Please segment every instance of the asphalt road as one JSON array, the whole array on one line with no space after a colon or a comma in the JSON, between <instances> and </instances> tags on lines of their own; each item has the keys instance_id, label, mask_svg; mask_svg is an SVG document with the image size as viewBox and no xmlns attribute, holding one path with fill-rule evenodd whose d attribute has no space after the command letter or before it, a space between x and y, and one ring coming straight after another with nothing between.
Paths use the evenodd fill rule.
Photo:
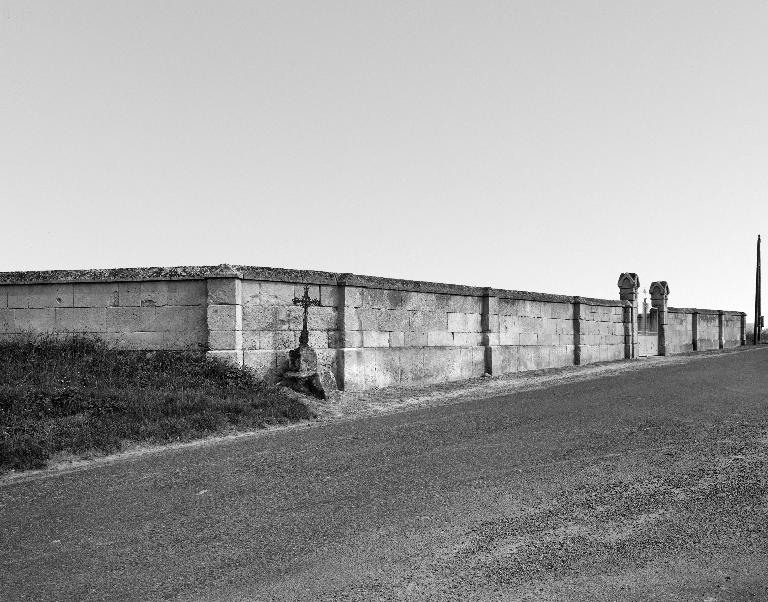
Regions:
<instances>
[{"instance_id":1,"label":"asphalt road","mask_svg":"<svg viewBox=\"0 0 768 602\"><path fill-rule=\"evenodd\" d=\"M550 600L768 600L768 349L716 356L501 397L285 431L208 446L162 452L56 476L0 486L0 600Z\"/></svg>"}]
</instances>

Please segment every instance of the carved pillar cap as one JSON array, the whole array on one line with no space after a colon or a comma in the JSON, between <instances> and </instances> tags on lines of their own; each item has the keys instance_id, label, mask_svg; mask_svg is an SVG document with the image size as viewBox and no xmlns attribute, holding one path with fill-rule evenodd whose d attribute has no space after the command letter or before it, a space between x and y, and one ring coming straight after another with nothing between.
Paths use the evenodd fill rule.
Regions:
<instances>
[{"instance_id":1,"label":"carved pillar cap","mask_svg":"<svg viewBox=\"0 0 768 602\"><path fill-rule=\"evenodd\" d=\"M638 275L635 273L626 272L621 274L617 283L620 290L620 299L624 300L635 301L637 298L637 292L640 285L640 281Z\"/></svg>"},{"instance_id":2,"label":"carved pillar cap","mask_svg":"<svg viewBox=\"0 0 768 602\"><path fill-rule=\"evenodd\" d=\"M649 286L649 291L651 298L651 306L666 313L668 297L670 291L666 281L655 281Z\"/></svg>"},{"instance_id":3,"label":"carved pillar cap","mask_svg":"<svg viewBox=\"0 0 768 602\"><path fill-rule=\"evenodd\" d=\"M669 287L666 281L656 281L651 283L649 290L650 295L652 300L662 300L666 301L669 295L670 291Z\"/></svg>"}]
</instances>

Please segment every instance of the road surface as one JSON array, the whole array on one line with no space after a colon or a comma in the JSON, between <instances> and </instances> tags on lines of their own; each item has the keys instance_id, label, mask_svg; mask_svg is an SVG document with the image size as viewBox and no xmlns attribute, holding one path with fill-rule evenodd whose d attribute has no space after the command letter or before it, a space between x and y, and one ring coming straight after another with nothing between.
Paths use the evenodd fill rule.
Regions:
<instances>
[{"instance_id":1,"label":"road surface","mask_svg":"<svg viewBox=\"0 0 768 602\"><path fill-rule=\"evenodd\" d=\"M212 445L165 451L48 477L0 485L0 600L712 600L768 599L768 349L712 356L487 400L474 400L261 435Z\"/></svg>"}]
</instances>

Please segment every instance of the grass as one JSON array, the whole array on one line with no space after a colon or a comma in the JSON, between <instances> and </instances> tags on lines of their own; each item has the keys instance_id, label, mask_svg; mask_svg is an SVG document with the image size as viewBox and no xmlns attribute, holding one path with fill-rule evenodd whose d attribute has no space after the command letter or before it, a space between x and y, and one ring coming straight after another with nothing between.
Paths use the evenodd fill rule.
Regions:
<instances>
[{"instance_id":1,"label":"grass","mask_svg":"<svg viewBox=\"0 0 768 602\"><path fill-rule=\"evenodd\" d=\"M259 382L250 371L205 358L203 353L166 351L144 352L118 350L96 339L75 336L62 340L49 337L30 337L23 341L0 343L0 471L41 468L55 455L76 456L111 453L124 448L127 443L160 443L198 438L206 435L258 428L311 418L314 414L304 404L275 387Z\"/></svg>"}]
</instances>

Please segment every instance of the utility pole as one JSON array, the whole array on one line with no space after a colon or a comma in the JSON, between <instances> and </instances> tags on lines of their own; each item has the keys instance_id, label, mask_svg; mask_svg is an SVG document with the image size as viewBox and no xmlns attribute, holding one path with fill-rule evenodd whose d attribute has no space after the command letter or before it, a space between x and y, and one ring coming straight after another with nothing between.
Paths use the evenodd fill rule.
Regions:
<instances>
[{"instance_id":1,"label":"utility pole","mask_svg":"<svg viewBox=\"0 0 768 602\"><path fill-rule=\"evenodd\" d=\"M760 343L760 338L762 326L761 303L761 261L760 254L761 238L758 234L757 245L756 281L755 300L755 312L754 335L754 344L756 345Z\"/></svg>"}]
</instances>

